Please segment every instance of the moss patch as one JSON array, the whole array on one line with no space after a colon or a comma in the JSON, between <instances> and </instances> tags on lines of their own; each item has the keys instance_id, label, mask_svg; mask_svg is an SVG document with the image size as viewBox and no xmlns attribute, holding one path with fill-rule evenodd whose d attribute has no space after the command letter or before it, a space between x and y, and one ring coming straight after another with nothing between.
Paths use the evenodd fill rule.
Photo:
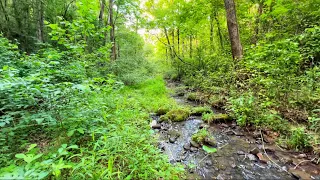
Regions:
<instances>
[{"instance_id":1,"label":"moss patch","mask_svg":"<svg viewBox=\"0 0 320 180\"><path fill-rule=\"evenodd\" d=\"M163 120L170 120L176 122L178 122L186 120L190 115L190 110L186 109L176 109L169 111L165 116L167 117L162 117Z\"/></svg>"},{"instance_id":2,"label":"moss patch","mask_svg":"<svg viewBox=\"0 0 320 180\"><path fill-rule=\"evenodd\" d=\"M197 102L201 101L201 96L197 93L188 93L187 96L187 100L192 101L197 101Z\"/></svg>"},{"instance_id":3,"label":"moss patch","mask_svg":"<svg viewBox=\"0 0 320 180\"><path fill-rule=\"evenodd\" d=\"M196 133L192 135L192 140L198 143L198 144L202 144L204 142L205 138L209 136L209 132L205 129L202 129L200 130Z\"/></svg>"},{"instance_id":4,"label":"moss patch","mask_svg":"<svg viewBox=\"0 0 320 180\"><path fill-rule=\"evenodd\" d=\"M156 112L157 116L161 116L166 114L170 111L170 107L160 107Z\"/></svg>"},{"instance_id":5,"label":"moss patch","mask_svg":"<svg viewBox=\"0 0 320 180\"><path fill-rule=\"evenodd\" d=\"M210 134L207 130L208 129L201 129L201 130L196 133L197 134L192 135L192 140L197 143L203 145L203 144L207 144L211 146L215 146L216 144L215 138L211 135Z\"/></svg>"},{"instance_id":6,"label":"moss patch","mask_svg":"<svg viewBox=\"0 0 320 180\"><path fill-rule=\"evenodd\" d=\"M232 119L229 115L225 114L216 114L210 113L206 113L202 115L202 120L208 123L215 122L220 122L222 121L227 122L232 120Z\"/></svg>"},{"instance_id":7,"label":"moss patch","mask_svg":"<svg viewBox=\"0 0 320 180\"><path fill-rule=\"evenodd\" d=\"M202 107L196 107L192 109L191 114L191 115L200 116L204 114L212 114L213 112L210 107L206 106Z\"/></svg>"}]
</instances>

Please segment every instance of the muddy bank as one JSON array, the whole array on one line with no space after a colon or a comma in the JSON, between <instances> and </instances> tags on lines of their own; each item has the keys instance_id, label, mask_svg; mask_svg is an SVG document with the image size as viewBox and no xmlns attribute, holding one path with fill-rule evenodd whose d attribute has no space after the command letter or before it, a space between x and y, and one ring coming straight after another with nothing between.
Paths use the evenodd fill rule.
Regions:
<instances>
[{"instance_id":1,"label":"muddy bank","mask_svg":"<svg viewBox=\"0 0 320 180\"><path fill-rule=\"evenodd\" d=\"M320 167L316 163L312 162L312 157L302 153L286 151L275 145L271 135L267 135L261 131L254 132L238 127L235 122L212 124L205 124L199 116L191 116L186 121L180 122L159 122L159 116L153 115L152 117L155 123L154 130L159 139L159 148L169 157L171 164L179 163L184 164L188 172L187 178L190 179L279 179L320 179ZM206 128L210 134L214 137L217 143L217 153L208 154L203 150L201 146L193 144L191 140L192 135L199 131L202 128ZM180 93L180 96L172 96L179 104L192 106L196 107L201 105L188 99ZM212 109L217 114L223 111L219 109ZM170 89L176 85L170 84Z\"/></svg>"}]
</instances>

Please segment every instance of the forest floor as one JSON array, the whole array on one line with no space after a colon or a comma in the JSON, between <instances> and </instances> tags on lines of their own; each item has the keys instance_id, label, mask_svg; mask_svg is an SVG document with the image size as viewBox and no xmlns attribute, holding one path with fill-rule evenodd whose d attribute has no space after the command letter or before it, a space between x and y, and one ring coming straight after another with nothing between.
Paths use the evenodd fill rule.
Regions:
<instances>
[{"instance_id":1,"label":"forest floor","mask_svg":"<svg viewBox=\"0 0 320 180\"><path fill-rule=\"evenodd\" d=\"M253 127L240 128L235 121L221 121L217 123L204 123L201 116L189 116L186 121L180 122L161 122L159 115L152 114L153 121L151 125L155 133L159 140L159 147L169 158L171 164L182 164L186 167L187 173L187 179L209 179L213 178L220 179L320 179L320 167L315 162L315 158L310 154L286 150L276 144L276 138L280 135L270 130L258 130ZM180 106L195 108L204 106L202 104L188 100L186 96L187 92L181 92L182 85L178 83L167 82L167 87L172 99ZM215 138L216 143L213 147L217 148L217 152L209 154L201 148L201 145L196 143L192 140L192 136L204 128ZM222 110L212 108L213 112L216 114L226 113Z\"/></svg>"}]
</instances>

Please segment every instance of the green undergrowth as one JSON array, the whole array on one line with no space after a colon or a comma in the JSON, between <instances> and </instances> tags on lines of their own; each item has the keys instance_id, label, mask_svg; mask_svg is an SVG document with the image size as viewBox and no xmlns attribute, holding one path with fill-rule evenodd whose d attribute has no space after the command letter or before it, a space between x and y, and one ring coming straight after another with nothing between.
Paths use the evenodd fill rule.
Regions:
<instances>
[{"instance_id":1,"label":"green undergrowth","mask_svg":"<svg viewBox=\"0 0 320 180\"><path fill-rule=\"evenodd\" d=\"M170 164L165 156L161 154L159 150L156 146L156 140L152 137L152 132L149 126L150 121L149 112L153 112L160 107L174 102L168 96L164 82L160 77L158 77L130 87L126 86L118 86L114 83L101 86L85 85L78 92L60 112L61 122L52 125L34 126L30 136L17 140L13 138L30 129L26 127L18 130L12 129L7 129L8 133L11 133L12 139L6 139L12 144L14 142L17 148L3 147L9 149L6 151L2 148L0 178L10 179L63 179L72 177L72 179L157 179L161 178L168 179L178 179L181 175L184 169L179 166L174 167Z\"/></svg>"}]
</instances>

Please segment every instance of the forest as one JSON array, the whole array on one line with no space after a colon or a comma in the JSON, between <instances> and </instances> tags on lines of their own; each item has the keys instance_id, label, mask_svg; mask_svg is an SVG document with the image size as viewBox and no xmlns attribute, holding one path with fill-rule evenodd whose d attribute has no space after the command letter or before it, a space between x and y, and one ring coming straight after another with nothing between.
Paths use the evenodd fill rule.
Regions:
<instances>
[{"instance_id":1,"label":"forest","mask_svg":"<svg viewBox=\"0 0 320 180\"><path fill-rule=\"evenodd\" d=\"M0 179L220 179L320 179L320 0L0 0Z\"/></svg>"}]
</instances>

